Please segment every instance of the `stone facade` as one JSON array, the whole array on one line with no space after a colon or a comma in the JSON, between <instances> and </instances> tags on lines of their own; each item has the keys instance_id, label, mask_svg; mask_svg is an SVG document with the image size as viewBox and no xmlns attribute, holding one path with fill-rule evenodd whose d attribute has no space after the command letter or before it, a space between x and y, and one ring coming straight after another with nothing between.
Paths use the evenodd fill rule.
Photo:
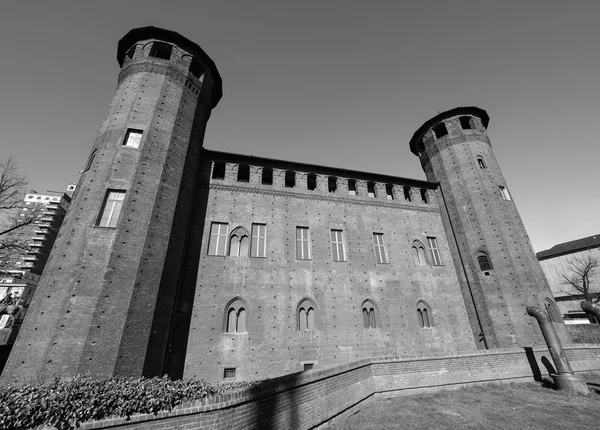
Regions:
<instances>
[{"instance_id":1,"label":"stone facade","mask_svg":"<svg viewBox=\"0 0 600 430\"><path fill-rule=\"evenodd\" d=\"M4 383L23 384L36 375L152 376L199 377L211 380L259 379L385 355L416 356L471 352L476 349L535 345L543 342L531 318L525 315L525 305L541 305L550 292L513 202L506 198L508 191L486 135L488 115L479 108L463 108L443 113L423 125L411 140L411 149L420 156L428 181L211 151L202 149L206 122L221 96L221 82L216 67L200 47L174 32L149 27L131 31L118 44L119 84L89 158L33 302L1 379ZM478 258L482 252L494 266L482 267ZM478 167L480 155L488 168ZM448 128L444 138L440 124Z\"/></svg>"}]
</instances>

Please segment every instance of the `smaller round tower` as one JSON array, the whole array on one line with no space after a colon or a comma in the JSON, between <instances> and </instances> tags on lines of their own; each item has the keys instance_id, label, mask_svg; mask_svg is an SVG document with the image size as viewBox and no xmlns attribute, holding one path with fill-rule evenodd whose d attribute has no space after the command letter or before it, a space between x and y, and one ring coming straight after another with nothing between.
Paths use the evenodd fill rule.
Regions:
<instances>
[{"instance_id":1,"label":"smaller round tower","mask_svg":"<svg viewBox=\"0 0 600 430\"><path fill-rule=\"evenodd\" d=\"M543 306L554 305L553 297L501 170L494 156L487 132L489 117L485 111L476 107L460 107L439 114L422 125L410 140L410 150L418 157L429 181L439 183L442 217L451 248L454 262L474 334L479 348L502 348L543 344L543 339L535 322L525 311L528 305ZM570 341L562 320L556 321L556 329L564 341Z\"/></svg>"}]
</instances>

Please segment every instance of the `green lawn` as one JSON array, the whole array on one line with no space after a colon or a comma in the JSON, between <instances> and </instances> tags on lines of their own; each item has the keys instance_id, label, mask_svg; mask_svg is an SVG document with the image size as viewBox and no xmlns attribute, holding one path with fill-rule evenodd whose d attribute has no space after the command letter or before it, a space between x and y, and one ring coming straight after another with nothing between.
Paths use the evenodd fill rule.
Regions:
<instances>
[{"instance_id":1,"label":"green lawn","mask_svg":"<svg viewBox=\"0 0 600 430\"><path fill-rule=\"evenodd\" d=\"M406 395L390 399L377 400L363 407L357 412L332 426L333 429L502 429L600 429L600 377L587 378L591 391L589 396L584 396L555 391L545 387L540 383L518 383L477 386L428 394Z\"/></svg>"}]
</instances>

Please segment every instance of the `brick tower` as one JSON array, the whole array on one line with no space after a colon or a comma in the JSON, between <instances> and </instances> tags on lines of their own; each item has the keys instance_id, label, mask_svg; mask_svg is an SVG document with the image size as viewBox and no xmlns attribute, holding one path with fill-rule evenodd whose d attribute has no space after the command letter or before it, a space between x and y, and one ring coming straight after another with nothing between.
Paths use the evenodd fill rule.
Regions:
<instances>
[{"instance_id":1,"label":"brick tower","mask_svg":"<svg viewBox=\"0 0 600 430\"><path fill-rule=\"evenodd\" d=\"M491 144L486 132L489 118L485 111L476 107L460 107L439 114L421 126L410 141L410 150L419 157L428 180L440 184L442 217L472 328L479 348L494 348L521 347L544 343L536 322L526 314L525 308L529 305L553 306L552 295L502 173L492 151ZM557 318L555 328L563 340L570 341L563 323Z\"/></svg>"},{"instance_id":2,"label":"brick tower","mask_svg":"<svg viewBox=\"0 0 600 430\"><path fill-rule=\"evenodd\" d=\"M119 43L117 57L121 69L115 94L80 179L77 189L25 322L2 376L2 384L20 384L55 375L66 377L83 373L98 377L160 375L164 369L186 240L194 198L206 123L222 94L221 79L213 62L199 46L174 32L152 27L131 30Z\"/></svg>"}]
</instances>

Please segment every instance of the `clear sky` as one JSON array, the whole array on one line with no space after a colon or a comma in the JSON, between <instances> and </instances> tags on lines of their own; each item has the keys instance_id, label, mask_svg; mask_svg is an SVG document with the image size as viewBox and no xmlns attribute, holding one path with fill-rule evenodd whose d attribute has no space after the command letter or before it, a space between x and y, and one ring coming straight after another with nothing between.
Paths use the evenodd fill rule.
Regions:
<instances>
[{"instance_id":1,"label":"clear sky","mask_svg":"<svg viewBox=\"0 0 600 430\"><path fill-rule=\"evenodd\" d=\"M600 233L599 169L600 53L599 1L408 1L201 1L18 1L3 2L0 24L3 57L0 61L0 159L12 153L34 190L63 190L70 181L76 183L116 88L118 69L116 54L117 41L132 28L151 25L173 30L199 44L214 60L223 78L224 96L208 123L205 148L426 179L417 158L409 150L408 141L421 124L441 111L472 104L487 110L491 118L488 131L495 153L537 252L557 243Z\"/></svg>"}]
</instances>

